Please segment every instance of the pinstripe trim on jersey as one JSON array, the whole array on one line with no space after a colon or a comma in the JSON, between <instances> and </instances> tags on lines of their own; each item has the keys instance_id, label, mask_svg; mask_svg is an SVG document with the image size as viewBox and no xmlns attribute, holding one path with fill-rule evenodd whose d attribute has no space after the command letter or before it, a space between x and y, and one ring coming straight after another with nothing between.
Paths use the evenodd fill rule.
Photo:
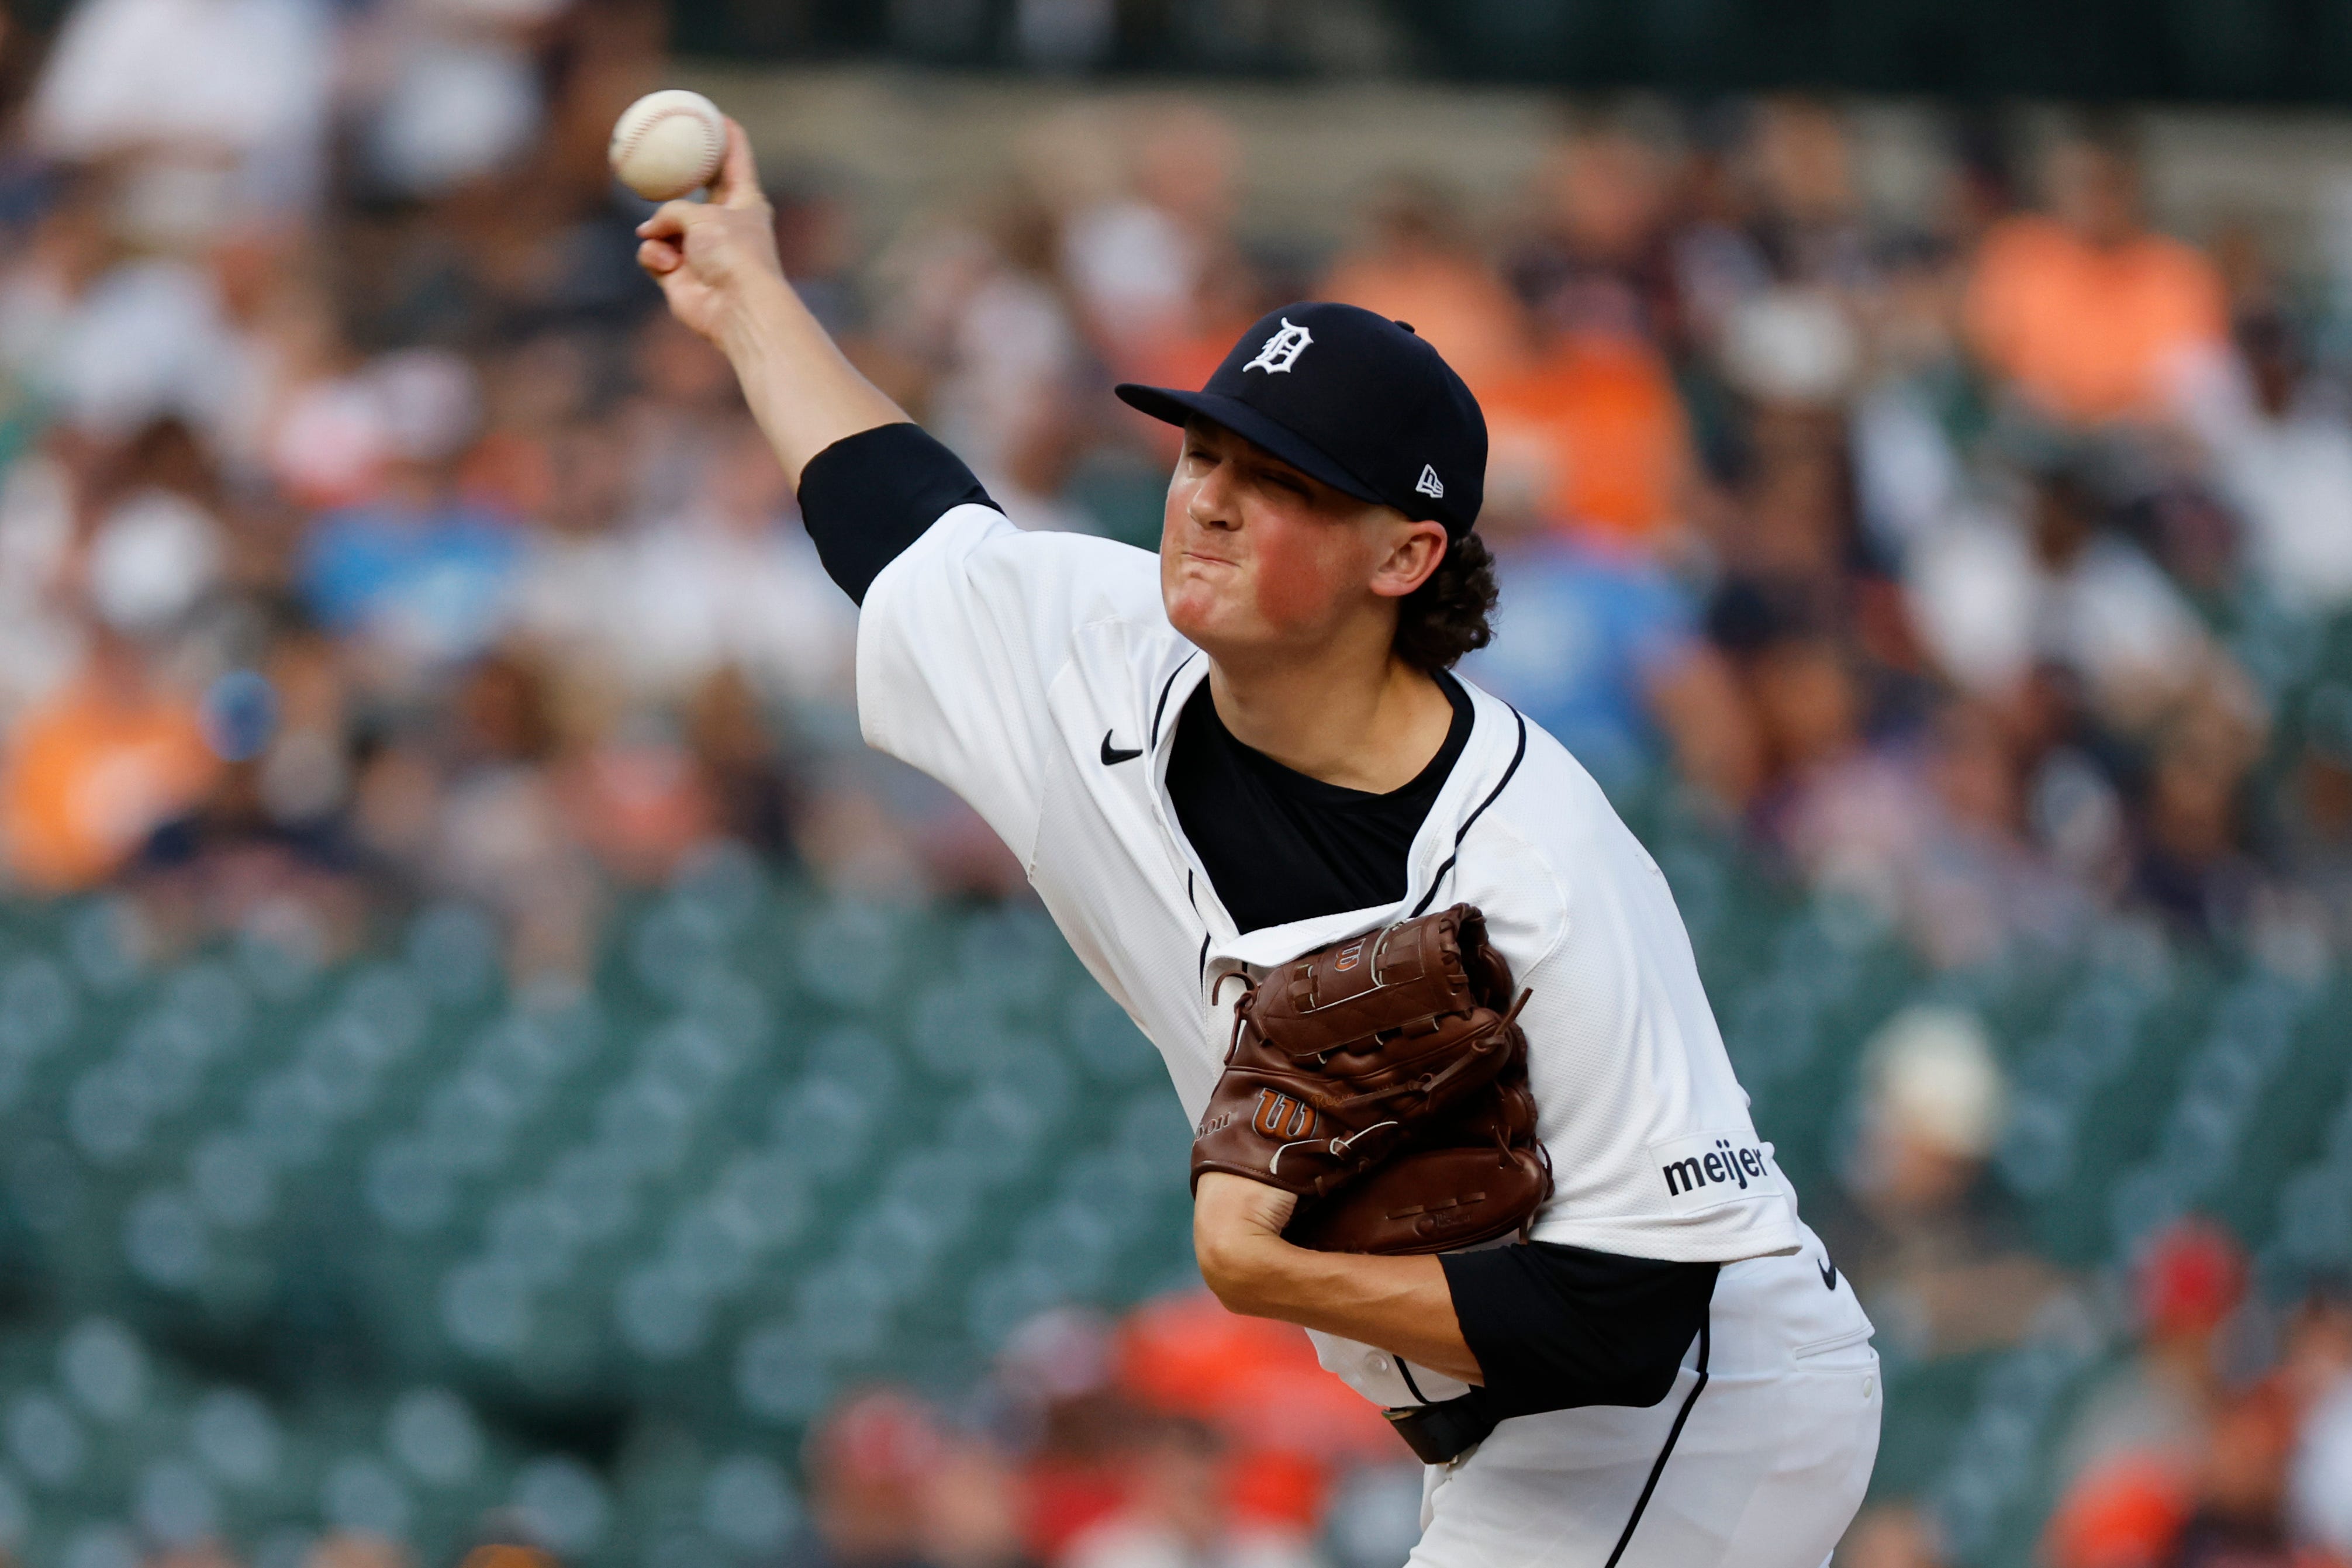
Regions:
<instances>
[{"instance_id":1,"label":"pinstripe trim on jersey","mask_svg":"<svg viewBox=\"0 0 2352 1568\"><path fill-rule=\"evenodd\" d=\"M1156 749L1166 706L1178 677L1198 653L1196 649L1196 655L1188 657L1176 667L1165 683L1157 703L1150 729L1150 744Z\"/></svg>"},{"instance_id":2,"label":"pinstripe trim on jersey","mask_svg":"<svg viewBox=\"0 0 2352 1568\"><path fill-rule=\"evenodd\" d=\"M1652 1469L1604 1568L1617 1568L1696 1401L1709 1381L1708 1364L1710 1345L1709 1321L1703 1319L1699 1332L1696 1383L1678 1412Z\"/></svg>"},{"instance_id":3,"label":"pinstripe trim on jersey","mask_svg":"<svg viewBox=\"0 0 2352 1568\"><path fill-rule=\"evenodd\" d=\"M1195 892L1195 880L1193 873L1189 868L1186 872L1186 888L1188 900L1197 919L1202 919L1204 927L1201 948L1198 955L1196 983L1205 980L1205 967L1211 946L1212 934L1199 910Z\"/></svg>"},{"instance_id":4,"label":"pinstripe trim on jersey","mask_svg":"<svg viewBox=\"0 0 2352 1568\"><path fill-rule=\"evenodd\" d=\"M1459 850L1472 826L1510 783L1524 758L1527 748L1527 721L1514 707L1513 713L1517 724L1517 739L1514 755L1501 780L1464 822L1457 833L1454 854L1450 855L1433 878L1429 888L1407 918L1416 918L1426 912L1447 875L1458 861Z\"/></svg>"}]
</instances>

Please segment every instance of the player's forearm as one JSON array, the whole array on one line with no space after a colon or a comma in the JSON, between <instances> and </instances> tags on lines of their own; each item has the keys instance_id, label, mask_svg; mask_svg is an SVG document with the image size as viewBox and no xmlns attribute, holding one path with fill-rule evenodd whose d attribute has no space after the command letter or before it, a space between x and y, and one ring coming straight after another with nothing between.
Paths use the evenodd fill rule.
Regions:
<instances>
[{"instance_id":1,"label":"player's forearm","mask_svg":"<svg viewBox=\"0 0 2352 1568\"><path fill-rule=\"evenodd\" d=\"M909 416L851 364L783 278L770 275L747 285L726 314L718 340L736 371L748 405L795 488L809 459L840 439L884 425L906 421Z\"/></svg>"},{"instance_id":2,"label":"player's forearm","mask_svg":"<svg viewBox=\"0 0 2352 1568\"><path fill-rule=\"evenodd\" d=\"M1236 1312L1282 1321L1359 1341L1467 1383L1484 1383L1480 1367L1463 1337L1443 1266L1433 1257L1384 1257L1317 1252L1265 1236L1211 1239L1195 1235L1204 1279L1223 1304Z\"/></svg>"}]
</instances>

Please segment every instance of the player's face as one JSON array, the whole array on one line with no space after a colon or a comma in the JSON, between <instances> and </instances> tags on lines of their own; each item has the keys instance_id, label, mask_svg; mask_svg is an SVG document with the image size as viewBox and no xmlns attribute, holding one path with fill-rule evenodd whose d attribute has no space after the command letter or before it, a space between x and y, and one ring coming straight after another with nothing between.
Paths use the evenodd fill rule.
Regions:
<instances>
[{"instance_id":1,"label":"player's face","mask_svg":"<svg viewBox=\"0 0 2352 1568\"><path fill-rule=\"evenodd\" d=\"M1223 427L1196 420L1186 427L1185 439L1167 495L1160 552L1163 600L1174 628L1218 660L1312 652L1352 633L1384 652L1393 625L1395 602L1424 581L1442 557L1445 536L1441 524L1410 521L1392 509L1359 500L1313 479Z\"/></svg>"}]
</instances>

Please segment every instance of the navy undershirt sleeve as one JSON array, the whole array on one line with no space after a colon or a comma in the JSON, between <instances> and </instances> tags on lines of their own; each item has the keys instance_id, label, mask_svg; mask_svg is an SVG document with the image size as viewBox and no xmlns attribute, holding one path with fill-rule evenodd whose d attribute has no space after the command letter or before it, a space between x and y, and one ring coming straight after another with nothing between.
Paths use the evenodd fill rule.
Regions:
<instances>
[{"instance_id":1,"label":"navy undershirt sleeve","mask_svg":"<svg viewBox=\"0 0 2352 1568\"><path fill-rule=\"evenodd\" d=\"M826 572L853 600L861 604L875 577L947 511L961 504L996 505L970 468L948 448L917 425L900 421L848 436L823 449L803 467L797 495L804 523Z\"/></svg>"},{"instance_id":2,"label":"navy undershirt sleeve","mask_svg":"<svg viewBox=\"0 0 2352 1568\"><path fill-rule=\"evenodd\" d=\"M1482 1372L1486 1405L1498 1418L1588 1405L1651 1406L1664 1398L1707 1313L1718 1265L1633 1258L1553 1244L1533 1243L1440 1256L1462 1332Z\"/></svg>"}]
</instances>

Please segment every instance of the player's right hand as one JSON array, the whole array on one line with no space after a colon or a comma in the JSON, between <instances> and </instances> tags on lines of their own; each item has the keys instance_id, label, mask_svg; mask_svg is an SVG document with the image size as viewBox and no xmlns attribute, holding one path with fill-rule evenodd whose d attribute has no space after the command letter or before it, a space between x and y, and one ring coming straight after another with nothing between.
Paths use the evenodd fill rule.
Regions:
<instances>
[{"instance_id":1,"label":"player's right hand","mask_svg":"<svg viewBox=\"0 0 2352 1568\"><path fill-rule=\"evenodd\" d=\"M731 116L727 122L728 147L707 202L670 201L636 227L641 240L636 260L661 287L672 311L681 322L720 346L731 321L763 289L783 281L775 245L772 210L761 189L748 137Z\"/></svg>"}]
</instances>

